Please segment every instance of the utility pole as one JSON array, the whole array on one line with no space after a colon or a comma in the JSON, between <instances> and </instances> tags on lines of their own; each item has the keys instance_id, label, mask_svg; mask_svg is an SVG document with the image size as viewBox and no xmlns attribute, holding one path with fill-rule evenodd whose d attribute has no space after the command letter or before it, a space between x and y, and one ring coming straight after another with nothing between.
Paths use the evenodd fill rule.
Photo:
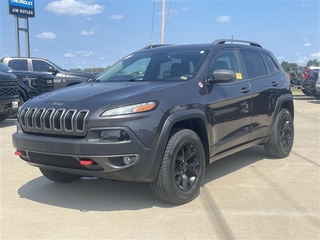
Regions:
<instances>
[{"instance_id":1,"label":"utility pole","mask_svg":"<svg viewBox=\"0 0 320 240\"><path fill-rule=\"evenodd\" d=\"M162 17L161 32L161 38L160 43L163 44L164 44L164 40L165 24L165 0L162 0Z\"/></svg>"}]
</instances>

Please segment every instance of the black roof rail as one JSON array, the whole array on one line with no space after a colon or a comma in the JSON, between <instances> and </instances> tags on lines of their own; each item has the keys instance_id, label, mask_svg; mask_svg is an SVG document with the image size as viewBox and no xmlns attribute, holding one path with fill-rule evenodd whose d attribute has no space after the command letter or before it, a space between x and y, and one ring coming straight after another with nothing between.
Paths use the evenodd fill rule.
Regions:
<instances>
[{"instance_id":1,"label":"black roof rail","mask_svg":"<svg viewBox=\"0 0 320 240\"><path fill-rule=\"evenodd\" d=\"M251 45L252 46L261 47L262 49L262 46L258 43L250 41L243 40L231 39L219 39L215 40L212 44L212 45L225 44L225 42L236 43L247 43Z\"/></svg>"},{"instance_id":2,"label":"black roof rail","mask_svg":"<svg viewBox=\"0 0 320 240\"><path fill-rule=\"evenodd\" d=\"M152 49L153 48L167 46L172 45L174 44L151 44L153 45L149 45L142 48L141 50L148 49Z\"/></svg>"}]
</instances>

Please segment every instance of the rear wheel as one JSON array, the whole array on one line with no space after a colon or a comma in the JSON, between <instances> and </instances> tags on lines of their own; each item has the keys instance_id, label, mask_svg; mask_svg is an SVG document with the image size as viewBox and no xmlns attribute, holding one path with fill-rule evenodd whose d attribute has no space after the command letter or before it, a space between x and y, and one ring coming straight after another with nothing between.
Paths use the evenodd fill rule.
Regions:
<instances>
[{"instance_id":1,"label":"rear wheel","mask_svg":"<svg viewBox=\"0 0 320 240\"><path fill-rule=\"evenodd\" d=\"M307 96L313 96L313 93L312 92L305 89L301 89L302 92Z\"/></svg>"},{"instance_id":2,"label":"rear wheel","mask_svg":"<svg viewBox=\"0 0 320 240\"><path fill-rule=\"evenodd\" d=\"M166 147L162 162L157 178L151 183L151 187L155 195L164 201L175 204L184 204L194 199L199 193L205 170L205 156L202 142L196 133L188 129L184 129L177 132L171 137Z\"/></svg>"},{"instance_id":3,"label":"rear wheel","mask_svg":"<svg viewBox=\"0 0 320 240\"><path fill-rule=\"evenodd\" d=\"M273 157L280 158L287 157L289 154L293 146L294 134L294 130L293 119L291 114L288 110L284 108L279 113L275 122L271 136L268 142L264 144L264 147L267 153Z\"/></svg>"},{"instance_id":4,"label":"rear wheel","mask_svg":"<svg viewBox=\"0 0 320 240\"><path fill-rule=\"evenodd\" d=\"M42 174L48 179L55 182L62 183L68 183L73 182L78 180L83 176L73 174L65 173L52 170L41 168L39 168Z\"/></svg>"},{"instance_id":5,"label":"rear wheel","mask_svg":"<svg viewBox=\"0 0 320 240\"><path fill-rule=\"evenodd\" d=\"M320 99L320 92L314 91L314 92L313 96L317 99Z\"/></svg>"}]
</instances>

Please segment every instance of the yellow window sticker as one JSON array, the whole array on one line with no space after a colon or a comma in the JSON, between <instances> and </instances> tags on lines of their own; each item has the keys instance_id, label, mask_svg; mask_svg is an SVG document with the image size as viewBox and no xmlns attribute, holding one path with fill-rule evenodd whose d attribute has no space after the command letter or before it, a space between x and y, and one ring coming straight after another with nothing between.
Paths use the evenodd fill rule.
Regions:
<instances>
[{"instance_id":1,"label":"yellow window sticker","mask_svg":"<svg viewBox=\"0 0 320 240\"><path fill-rule=\"evenodd\" d=\"M242 74L237 72L236 75L237 80L238 79L242 79Z\"/></svg>"}]
</instances>

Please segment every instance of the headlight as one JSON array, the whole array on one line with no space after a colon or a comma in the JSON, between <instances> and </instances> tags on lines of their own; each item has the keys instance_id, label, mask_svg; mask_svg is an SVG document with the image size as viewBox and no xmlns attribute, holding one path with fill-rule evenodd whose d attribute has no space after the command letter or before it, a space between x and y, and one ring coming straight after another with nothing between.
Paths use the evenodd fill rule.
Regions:
<instances>
[{"instance_id":1,"label":"headlight","mask_svg":"<svg viewBox=\"0 0 320 240\"><path fill-rule=\"evenodd\" d=\"M153 110L156 106L156 102L150 101L152 102L148 102L131 105L120 107L108 110L107 110L101 114L102 117L111 116L121 115L126 114L139 113L148 111Z\"/></svg>"}]
</instances>

